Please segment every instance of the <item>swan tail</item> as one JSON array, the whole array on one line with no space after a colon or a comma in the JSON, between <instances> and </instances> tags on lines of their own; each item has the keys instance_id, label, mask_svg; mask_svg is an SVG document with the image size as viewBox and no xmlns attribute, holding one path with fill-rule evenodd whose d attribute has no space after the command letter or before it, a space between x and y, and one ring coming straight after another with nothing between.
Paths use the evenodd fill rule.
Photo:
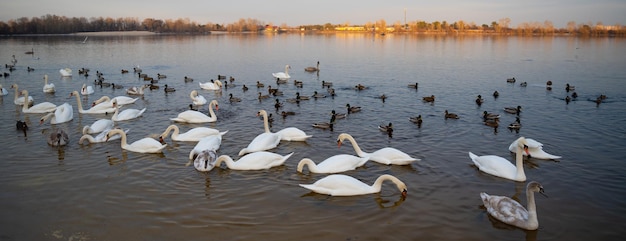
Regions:
<instances>
[{"instance_id":1,"label":"swan tail","mask_svg":"<svg viewBox=\"0 0 626 241\"><path fill-rule=\"evenodd\" d=\"M223 132L221 132L219 133L220 137L226 134L227 132L228 134L228 130L227 130Z\"/></svg>"},{"instance_id":2,"label":"swan tail","mask_svg":"<svg viewBox=\"0 0 626 241\"><path fill-rule=\"evenodd\" d=\"M469 152L469 156L474 164L478 167L480 167L480 163L477 160L478 156L471 152Z\"/></svg>"}]
</instances>

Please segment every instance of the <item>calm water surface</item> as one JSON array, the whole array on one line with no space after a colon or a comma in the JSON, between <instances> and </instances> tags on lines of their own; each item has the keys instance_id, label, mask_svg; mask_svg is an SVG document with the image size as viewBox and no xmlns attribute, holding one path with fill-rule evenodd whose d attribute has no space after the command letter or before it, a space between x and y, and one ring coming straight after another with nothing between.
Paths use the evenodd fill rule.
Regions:
<instances>
[{"instance_id":1,"label":"calm water surface","mask_svg":"<svg viewBox=\"0 0 626 241\"><path fill-rule=\"evenodd\" d=\"M91 36L83 43L84 36L0 37L0 59L9 65L13 54L18 60L16 69L0 82L10 93L0 99L0 144L4 149L0 164L0 236L5 240L385 240L615 240L622 237L626 211L625 175L626 99L626 43L625 39L534 38L479 36L436 36L344 34L320 35L213 35L205 36ZM260 108L274 114L273 132L293 125L314 136L306 142L283 142L272 151L281 154L295 153L284 165L264 171L234 171L221 167L204 174L185 164L194 143L170 141L163 154L140 154L121 150L119 142L79 145L82 127L108 115L78 114L76 100L68 94L95 80L95 71L103 72L106 81L127 87L145 84L131 73L135 65L151 76L167 74L158 84L176 88L176 92L166 94L161 90L149 91L130 108L148 108L141 118L117 123L120 128L129 129L129 142L162 133L176 115L188 108L190 91L197 90L206 98L219 100L218 122L207 124L179 124L182 132L201 125L227 131L218 154L234 156L263 130L263 123L255 115ZM519 183L482 174L470 162L468 150L480 155L494 154L514 160L507 147L521 135L541 141L548 153L564 156L559 162L533 159L525 161L527 179L541 182L549 197L536 197L540 226L538 231L523 231L491 219L482 207L479 192L514 197L526 205L525 183ZM387 166L368 161L365 166L346 173L371 185L380 174L392 174L408 184L408 196L403 200L394 185L385 182L381 194L346 197L332 197L311 193L297 184L313 182L327 175L295 172L298 160L307 157L319 162L335 154L355 154L350 144L337 148L336 137L343 132L353 135L362 149L371 152L389 145L422 160L407 166ZM24 114L13 102L13 82L28 90L36 102L69 103L74 106L74 118L70 123L37 125L41 114ZM283 110L297 113L284 119L274 110L274 99L257 101L258 92L267 93L267 88L256 89L256 81L277 87L271 73L283 71L286 64L291 65L291 82L278 87L286 94L277 98L282 101L300 94L326 93L321 80L333 82L337 97L284 104ZM334 131L315 129L310 124L328 121L331 109L344 113L347 102L364 110L337 122ZM220 75L233 76L235 85L219 92L201 90L198 84ZM72 142L61 149L46 145L46 135L56 127L68 130ZM505 127L516 118L502 111L504 107L522 105L522 128L518 133ZM502 114L501 126L495 130L480 121L483 110ZM94 94L82 99L87 104L102 96L126 95L123 89L97 88ZM43 74L48 74L58 90L53 94L43 94ZM575 85L579 98L566 105L565 83ZM395 125L392 138L381 132L375 126L391 122ZM24 120L31 126L26 134L15 130L15 120ZM76 73L72 78L61 78L58 70L69 66ZM306 73L303 69L318 62L322 65L319 74ZM410 122L408 118L420 114L425 119L421 128ZM460 120L444 120L444 109L459 114ZM592 100L602 93L609 98L598 107ZM81 67L92 69L88 78L76 74ZM436 95L435 104L421 102L423 96ZM479 93L486 101L480 108L473 101ZM229 93L244 100L239 103L228 103ZM369 86L365 91L354 91L355 84ZM304 88L293 86L293 79L304 81ZM547 91L545 81L552 80L555 89ZM419 90L406 88L408 84L419 82ZM505 81L513 76L518 80L514 85ZM389 97L384 103L377 97L383 94ZM121 74L120 69L132 69L130 74ZM185 84L184 75L196 80ZM241 89L244 84L250 88L246 93ZM496 89L501 97L491 97ZM33 47L34 55L24 54Z\"/></svg>"}]
</instances>

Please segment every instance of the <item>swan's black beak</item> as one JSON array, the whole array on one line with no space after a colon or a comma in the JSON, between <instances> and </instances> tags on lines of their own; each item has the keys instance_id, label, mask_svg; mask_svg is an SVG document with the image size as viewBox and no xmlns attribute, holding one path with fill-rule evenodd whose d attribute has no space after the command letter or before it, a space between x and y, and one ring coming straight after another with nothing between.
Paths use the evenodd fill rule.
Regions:
<instances>
[{"instance_id":1,"label":"swan's black beak","mask_svg":"<svg viewBox=\"0 0 626 241\"><path fill-rule=\"evenodd\" d=\"M545 197L548 198L548 197L544 192L544 190L541 186L539 192L539 193Z\"/></svg>"}]
</instances>

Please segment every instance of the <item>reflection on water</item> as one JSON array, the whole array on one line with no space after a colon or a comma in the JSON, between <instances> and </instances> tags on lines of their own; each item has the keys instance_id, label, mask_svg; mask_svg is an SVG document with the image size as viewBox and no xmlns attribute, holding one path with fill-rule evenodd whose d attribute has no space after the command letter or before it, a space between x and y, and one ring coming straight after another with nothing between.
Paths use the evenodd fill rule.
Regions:
<instances>
[{"instance_id":1,"label":"reflection on water","mask_svg":"<svg viewBox=\"0 0 626 241\"><path fill-rule=\"evenodd\" d=\"M84 45L80 36L3 37L0 41L5 62L15 53L19 61L15 71L0 82L6 88L15 83L29 92L37 102L78 104L68 93L95 82L95 71L102 72L106 81L129 87L147 84L134 73L122 74L120 70L140 66L147 75L167 74L168 78L159 80L160 89L148 90L131 108L148 108L141 118L115 123L119 128L130 129L128 140L159 136L171 123L170 119L189 108L191 90L196 90L208 100L218 100L217 123L179 125L181 131L202 126L228 131L217 154L234 156L263 130L263 122L255 116L262 108L273 115L272 132L295 126L314 136L305 142L282 142L272 151L280 154L295 153L284 165L264 171L232 171L223 166L202 174L186 163L195 143L170 141L163 154L142 154L121 150L119 141L79 145L82 127L111 115L76 114L71 122L57 126L39 125L39 114L24 114L13 103L14 92L0 98L1 145L5 148L0 166L1 205L4 218L0 219L1 236L31 240L60 239L126 240L141 237L168 239L205 239L209 229L213 238L270 240L319 239L485 240L554 239L561 240L615 238L622 232L616 223L624 223L626 199L622 144L626 131L623 125L626 97L620 88L626 79L623 66L626 47L623 39L483 36L370 35L366 34L290 35L218 34L207 36L92 36ZM507 146L521 135L543 142L545 151L564 156L560 161L527 159L524 166L529 180L540 181L551 197L537 199L539 231L523 231L491 219L481 207L480 192L509 196L526 206L525 185L484 174L471 165L467 152L498 155L514 161ZM331 155L355 153L352 148L337 148L336 138L341 133L351 133L364 151L393 147L422 160L406 166L389 166L371 162L346 174L370 184L381 174L392 174L407 184L409 192L405 199L394 186L383 184L382 193L351 197L333 197L308 192L297 184L314 182L327 175L296 173L297 162L305 157L320 161ZM313 128L312 123L329 121L331 110L346 113L346 103L363 109L335 122L333 130ZM54 128L65 128L70 134L70 145L58 148L47 145L45 135ZM234 76L233 85L220 91L201 90L198 85L219 75ZM90 103L103 96L126 95L124 89L95 86L95 94L80 97L83 103ZM505 127L517 117L503 112L504 107L522 105L522 128L514 131ZM319 93L330 94L321 81L332 82L335 96L291 103L287 99ZM64 68L91 68L92 75L61 78L57 71ZM277 85L271 73L283 71L286 64L292 66L289 83ZM483 111L500 113L500 126L495 128L483 124ZM56 94L44 94L41 90L45 73L56 86ZM577 98L565 104L565 83L576 86ZM259 102L257 93L268 94L268 85L284 93ZM377 125L393 123L393 136L379 130ZM320 60L320 71L312 74L303 70ZM444 120L444 109L460 115L458 120ZM26 132L16 129L16 120L23 120L30 127ZM525 88L505 81L510 77L529 83ZM598 106L593 100L602 93L609 97ZM422 96L438 96L435 102L423 103ZM408 119L421 115L423 122L417 125ZM176 88L176 92L164 93L163 84ZM229 94L242 98L242 102L229 102ZM482 105L474 103L477 95L485 96ZM284 104L279 110L274 109L275 98ZM291 111L295 114L282 119L281 111ZM554 89L546 90L546 80L552 80ZM32 48L36 50L33 56L20 54ZM369 87L358 92L354 86L359 84ZM501 94L498 98L488 98L495 90ZM184 82L184 76L194 78L194 82ZM201 112L208 112L208 106L200 106ZM290 83L302 80L302 87ZM266 86L256 88L257 80ZM418 88L406 87L417 82Z\"/></svg>"}]
</instances>

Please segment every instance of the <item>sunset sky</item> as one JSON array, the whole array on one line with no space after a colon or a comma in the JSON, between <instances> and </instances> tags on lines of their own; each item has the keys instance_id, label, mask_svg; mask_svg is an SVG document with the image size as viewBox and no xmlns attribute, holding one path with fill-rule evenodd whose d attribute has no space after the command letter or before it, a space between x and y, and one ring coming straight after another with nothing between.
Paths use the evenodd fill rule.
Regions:
<instances>
[{"instance_id":1,"label":"sunset sky","mask_svg":"<svg viewBox=\"0 0 626 241\"><path fill-rule=\"evenodd\" d=\"M233 23L242 18L252 18L268 24L293 26L325 23L359 25L384 19L389 25L397 21L404 23L406 9L406 21L446 21L450 23L460 20L478 25L487 24L507 17L511 19L511 28L523 23L551 21L556 27L566 27L569 21L574 21L578 24L587 23L595 24L601 22L605 25L626 25L626 0L525 0L520 1L496 0L403 0L357 0L330 1L326 0L305 1L291 0L271 0L267 1L249 0L206 1L174 0L129 1L125 0L22 0L18 1L2 0L0 20L5 22L22 17L39 17L49 14L70 17L110 17L114 18L127 17L137 17L141 22L144 18L167 19L187 18L201 24L209 22L223 24Z\"/></svg>"}]
</instances>

